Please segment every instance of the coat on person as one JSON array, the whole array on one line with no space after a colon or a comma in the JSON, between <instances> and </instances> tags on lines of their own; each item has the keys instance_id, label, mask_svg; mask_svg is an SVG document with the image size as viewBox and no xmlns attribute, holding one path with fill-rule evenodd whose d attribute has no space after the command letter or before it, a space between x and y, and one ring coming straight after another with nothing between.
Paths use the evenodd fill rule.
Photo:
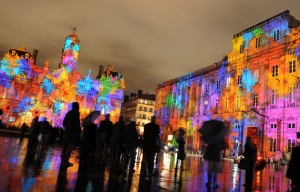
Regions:
<instances>
[{"instance_id":1,"label":"coat on person","mask_svg":"<svg viewBox=\"0 0 300 192\"><path fill-rule=\"evenodd\" d=\"M39 131L38 126L38 117L35 117L32 121L30 130L30 134L38 134Z\"/></svg>"},{"instance_id":2,"label":"coat on person","mask_svg":"<svg viewBox=\"0 0 300 192\"><path fill-rule=\"evenodd\" d=\"M178 159L180 160L184 160L186 155L185 156L184 144L185 146L185 141L183 137L181 136L180 135L177 139L178 147L178 152L177 156L178 154Z\"/></svg>"},{"instance_id":3,"label":"coat on person","mask_svg":"<svg viewBox=\"0 0 300 192\"><path fill-rule=\"evenodd\" d=\"M300 184L300 176L299 178L300 172L300 145L296 146L298 147L293 148L291 155L291 160L290 158L289 166L287 171L286 176L287 177L291 179L295 185L299 186Z\"/></svg>"},{"instance_id":4,"label":"coat on person","mask_svg":"<svg viewBox=\"0 0 300 192\"><path fill-rule=\"evenodd\" d=\"M76 144L80 142L81 127L80 126L80 119L79 106L78 102L73 102L75 103L72 103L73 108L67 113L65 117L63 123L64 128L65 126L64 137L64 143L74 143Z\"/></svg>"},{"instance_id":5,"label":"coat on person","mask_svg":"<svg viewBox=\"0 0 300 192\"><path fill-rule=\"evenodd\" d=\"M136 147L137 149L138 141L138 134L136 128L136 123L132 121L131 123L126 126L125 133L125 143L126 149L131 150L135 149Z\"/></svg>"},{"instance_id":6,"label":"coat on person","mask_svg":"<svg viewBox=\"0 0 300 192\"><path fill-rule=\"evenodd\" d=\"M99 131L100 136L102 144L103 143L109 143L111 141L112 133L112 129L113 125L111 121L110 122L109 118L107 118L103 121L101 121L100 127L98 131Z\"/></svg>"},{"instance_id":7,"label":"coat on person","mask_svg":"<svg viewBox=\"0 0 300 192\"><path fill-rule=\"evenodd\" d=\"M94 123L93 123L88 126L84 128L83 133L83 145L92 145L96 144L96 131L97 125Z\"/></svg>"},{"instance_id":8,"label":"coat on person","mask_svg":"<svg viewBox=\"0 0 300 192\"><path fill-rule=\"evenodd\" d=\"M118 122L113 125L112 134L113 142L117 144L121 145L125 144L125 122L123 120L123 116L121 116Z\"/></svg>"},{"instance_id":9,"label":"coat on person","mask_svg":"<svg viewBox=\"0 0 300 192\"><path fill-rule=\"evenodd\" d=\"M50 126L49 122L45 120L46 121L44 121L40 123L39 124L40 133L43 135L45 135L49 133Z\"/></svg>"},{"instance_id":10,"label":"coat on person","mask_svg":"<svg viewBox=\"0 0 300 192\"><path fill-rule=\"evenodd\" d=\"M156 151L156 143L157 137L158 137L160 132L159 127L153 120L152 122L145 125L144 128L144 132L143 149L144 153L147 153L151 155L154 155Z\"/></svg>"},{"instance_id":11,"label":"coat on person","mask_svg":"<svg viewBox=\"0 0 300 192\"><path fill-rule=\"evenodd\" d=\"M254 143L254 147L252 147L247 144L245 144L245 149L244 154L243 154L246 159L248 160L250 164L255 164L257 157L257 148L255 144Z\"/></svg>"}]
</instances>

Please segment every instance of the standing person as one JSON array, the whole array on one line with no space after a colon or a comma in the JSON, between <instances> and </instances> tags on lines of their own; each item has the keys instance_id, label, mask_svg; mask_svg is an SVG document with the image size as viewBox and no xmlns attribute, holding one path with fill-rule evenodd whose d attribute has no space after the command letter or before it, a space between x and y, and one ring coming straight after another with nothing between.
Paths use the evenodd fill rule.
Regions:
<instances>
[{"instance_id":1,"label":"standing person","mask_svg":"<svg viewBox=\"0 0 300 192\"><path fill-rule=\"evenodd\" d=\"M112 167L114 168L118 168L119 166L119 162L122 148L125 143L125 127L124 116L120 116L119 119L119 121L113 125L113 130L112 134L113 142L112 159Z\"/></svg>"},{"instance_id":2,"label":"standing person","mask_svg":"<svg viewBox=\"0 0 300 192\"><path fill-rule=\"evenodd\" d=\"M98 160L104 164L102 165L106 165L106 159L108 151L109 146L110 144L112 132L112 126L113 126L111 121L110 120L110 114L106 114L105 116L105 120L101 122L100 127L98 131L99 131L99 136L100 134L101 141L99 149Z\"/></svg>"},{"instance_id":3,"label":"standing person","mask_svg":"<svg viewBox=\"0 0 300 192\"><path fill-rule=\"evenodd\" d=\"M47 144L48 139L48 135L50 127L50 125L48 121L47 121L45 117L44 116L44 120L45 121L41 122L40 127L40 133L42 134L42 138L41 143L44 148L45 144Z\"/></svg>"},{"instance_id":4,"label":"standing person","mask_svg":"<svg viewBox=\"0 0 300 192\"><path fill-rule=\"evenodd\" d=\"M20 140L21 142L23 140L25 133L27 130L27 126L24 122L21 127L21 131Z\"/></svg>"},{"instance_id":5,"label":"standing person","mask_svg":"<svg viewBox=\"0 0 300 192\"><path fill-rule=\"evenodd\" d=\"M31 125L30 132L30 138L28 143L28 147L29 146L31 147L35 145L36 142L37 144L37 140L38 130L39 132L38 127L38 116L34 117L36 118L33 118Z\"/></svg>"},{"instance_id":6,"label":"standing person","mask_svg":"<svg viewBox=\"0 0 300 192\"><path fill-rule=\"evenodd\" d=\"M256 146L251 138L252 137L247 137L245 146L244 157L248 160L249 164L249 168L247 169L246 170L246 183L242 185L244 186L248 189L251 189L252 187L253 177L253 173L254 165L256 161L257 155L257 150Z\"/></svg>"},{"instance_id":7,"label":"standing person","mask_svg":"<svg viewBox=\"0 0 300 192\"><path fill-rule=\"evenodd\" d=\"M128 155L130 152L131 158L130 166L129 170L129 174L132 174L136 171L134 170L133 170L135 163L136 151L138 139L138 134L136 128L136 117L131 117L131 123L126 126L125 137L125 149L124 165L123 168L125 173L128 163Z\"/></svg>"},{"instance_id":8,"label":"standing person","mask_svg":"<svg viewBox=\"0 0 300 192\"><path fill-rule=\"evenodd\" d=\"M96 130L97 126L94 122L94 120L96 119L92 118L92 122L89 126L85 127L84 126L83 135L83 140L82 147L80 155L80 162L78 163L85 163L87 159L89 152L91 146L95 144L96 140Z\"/></svg>"},{"instance_id":9,"label":"standing person","mask_svg":"<svg viewBox=\"0 0 300 192\"><path fill-rule=\"evenodd\" d=\"M69 162L70 155L75 146L75 144L79 143L80 139L80 135L81 131L80 122L79 103L78 102L74 102L73 104L72 102L72 110L69 111L66 115L63 122L63 126L65 127L64 138L64 145L62 150L62 154L61 165L62 166L68 167L73 165L73 164Z\"/></svg>"},{"instance_id":10,"label":"standing person","mask_svg":"<svg viewBox=\"0 0 300 192\"><path fill-rule=\"evenodd\" d=\"M212 179L213 179L213 187L214 189L220 187L217 183L218 174L221 170L221 166L220 161L221 151L225 150L224 149L224 144L226 132L225 126L223 122L215 120L211 120L211 122L205 122L202 127L204 127L208 126L209 129L214 130L208 135L204 136L204 134L202 134L204 139L208 145L206 150L206 154L208 162L208 172L207 170L208 177L208 181L206 184L207 187L210 188Z\"/></svg>"},{"instance_id":11,"label":"standing person","mask_svg":"<svg viewBox=\"0 0 300 192\"><path fill-rule=\"evenodd\" d=\"M176 164L176 168L177 168L178 162L178 160L181 160L181 166L180 168L182 171L183 167L183 162L185 159L185 151L184 149L185 141L183 137L183 136L185 133L185 131L181 128L179 129L178 129L177 133L178 139L177 137L178 148L178 152L177 156L178 154L177 159L178 159Z\"/></svg>"},{"instance_id":12,"label":"standing person","mask_svg":"<svg viewBox=\"0 0 300 192\"><path fill-rule=\"evenodd\" d=\"M293 190L291 191L300 191L300 156L300 140L297 141L297 146L292 150L291 157L289 164L288 170L287 171L286 176L292 180L292 184Z\"/></svg>"},{"instance_id":13,"label":"standing person","mask_svg":"<svg viewBox=\"0 0 300 192\"><path fill-rule=\"evenodd\" d=\"M154 163L154 157L155 157L157 137L159 136L159 131L160 133L159 126L155 123L156 117L154 116L152 116L151 121L151 123L146 124L144 127L144 131L143 150L143 154L142 169L141 173L143 176L146 172L146 167L148 168L149 174L151 177L152 175Z\"/></svg>"}]
</instances>

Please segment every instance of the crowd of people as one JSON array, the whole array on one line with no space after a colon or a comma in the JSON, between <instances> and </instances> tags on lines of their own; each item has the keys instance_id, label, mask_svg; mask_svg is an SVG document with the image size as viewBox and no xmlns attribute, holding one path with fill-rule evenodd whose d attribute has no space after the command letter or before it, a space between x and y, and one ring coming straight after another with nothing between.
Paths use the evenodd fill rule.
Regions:
<instances>
[{"instance_id":1,"label":"crowd of people","mask_svg":"<svg viewBox=\"0 0 300 192\"><path fill-rule=\"evenodd\" d=\"M153 175L154 159L155 155L158 151L160 143L159 133L160 135L159 126L155 123L156 119L155 116L152 117L151 122L145 125L143 138L136 130L136 118L132 116L131 121L128 125L125 125L124 116L120 116L119 121L113 124L110 118L110 114L106 114L104 121L95 121L100 118L98 115L94 115L85 126L82 132L79 114L79 104L75 101L72 105L72 109L66 115L63 122L64 129L57 127L52 127L46 119L44 118L35 117L32 121L30 129L30 136L28 144L29 147L52 145L62 145L61 167L68 167L74 165L68 161L72 151L78 144L80 147L80 156L79 163L82 164L86 163L90 160L89 155L94 157L98 163L104 166L108 165L108 155L111 160L111 168L116 169L123 170L125 173L128 169L129 174L133 174L135 172L134 168L136 156L136 151L143 151L142 170L142 174ZM130 165L128 165L130 159Z\"/></svg>"},{"instance_id":2,"label":"crowd of people","mask_svg":"<svg viewBox=\"0 0 300 192\"><path fill-rule=\"evenodd\" d=\"M144 126L144 133L143 137L139 135L136 129L136 118L132 117L129 124L125 126L124 116L120 116L119 121L114 124L110 120L110 114L106 114L104 121L96 121L99 117L100 113L90 113L90 119L84 120L85 126L82 133L80 120L79 107L78 103L74 102L70 111L66 115L63 122L64 129L60 127L52 127L48 121L44 118L35 117L32 121L30 129L30 135L28 147L43 147L47 145L62 145L61 167L68 167L74 165L68 161L72 151L76 145L80 144L80 158L79 163L82 164L86 163L90 160L89 155L93 155L96 162L104 166L108 165L108 156L110 156L111 161L111 169L121 170L130 174L135 173L134 166L135 166L136 152L143 152L143 158L141 162L141 175L146 175L151 176L155 173L154 169L155 156L160 150L160 131L159 127L156 123L156 116L152 117L151 122ZM208 162L208 167L207 171L208 181L206 185L209 189L213 183L213 188L219 188L217 183L218 173L222 171L220 160L221 153L224 153L224 139L226 132L224 124L212 119L210 122L205 122L199 131L207 145L205 156ZM251 137L247 137L243 155L248 163L247 168L245 168L246 173L244 186L248 189L252 189L254 167L257 169L257 147L252 140ZM300 140L292 151L287 177L292 180L293 189L300 190L300 163ZM178 154L176 164L176 172L179 159L181 162L181 170L186 155L185 150L184 130L181 128L177 130ZM20 140L22 140L28 128L25 122L21 128Z\"/></svg>"}]
</instances>

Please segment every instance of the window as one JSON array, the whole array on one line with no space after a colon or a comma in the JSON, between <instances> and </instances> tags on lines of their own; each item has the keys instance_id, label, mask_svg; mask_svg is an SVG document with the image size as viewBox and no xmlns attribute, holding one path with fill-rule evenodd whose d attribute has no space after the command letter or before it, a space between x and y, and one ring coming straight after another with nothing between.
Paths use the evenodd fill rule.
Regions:
<instances>
[{"instance_id":1,"label":"window","mask_svg":"<svg viewBox=\"0 0 300 192\"><path fill-rule=\"evenodd\" d=\"M82 85L81 84L79 88L82 90L84 89L84 86Z\"/></svg>"},{"instance_id":2,"label":"window","mask_svg":"<svg viewBox=\"0 0 300 192\"><path fill-rule=\"evenodd\" d=\"M143 119L146 119L146 114L143 114Z\"/></svg>"},{"instance_id":3,"label":"window","mask_svg":"<svg viewBox=\"0 0 300 192\"><path fill-rule=\"evenodd\" d=\"M270 128L272 129L276 129L277 128L277 124L275 123L271 123Z\"/></svg>"},{"instance_id":4,"label":"window","mask_svg":"<svg viewBox=\"0 0 300 192\"><path fill-rule=\"evenodd\" d=\"M289 103L291 103L295 102L295 98L296 86L295 85L293 86L289 86L289 101L288 99Z\"/></svg>"},{"instance_id":5,"label":"window","mask_svg":"<svg viewBox=\"0 0 300 192\"><path fill-rule=\"evenodd\" d=\"M153 108L150 108L150 112L153 112Z\"/></svg>"},{"instance_id":6,"label":"window","mask_svg":"<svg viewBox=\"0 0 300 192\"><path fill-rule=\"evenodd\" d=\"M259 79L259 71L260 70L256 69L254 71L254 81L258 81Z\"/></svg>"},{"instance_id":7,"label":"window","mask_svg":"<svg viewBox=\"0 0 300 192\"><path fill-rule=\"evenodd\" d=\"M278 75L278 65L274 65L273 67L272 65L272 77L277 77Z\"/></svg>"},{"instance_id":8,"label":"window","mask_svg":"<svg viewBox=\"0 0 300 192\"><path fill-rule=\"evenodd\" d=\"M220 80L217 80L217 88L219 91L220 87Z\"/></svg>"},{"instance_id":9,"label":"window","mask_svg":"<svg viewBox=\"0 0 300 192\"><path fill-rule=\"evenodd\" d=\"M143 100L141 100L141 103L143 103Z\"/></svg>"},{"instance_id":10,"label":"window","mask_svg":"<svg viewBox=\"0 0 300 192\"><path fill-rule=\"evenodd\" d=\"M142 122L142 126L146 125L145 124L145 122Z\"/></svg>"},{"instance_id":11,"label":"window","mask_svg":"<svg viewBox=\"0 0 300 192\"><path fill-rule=\"evenodd\" d=\"M245 45L243 44L241 45L240 46L240 54L244 53Z\"/></svg>"},{"instance_id":12,"label":"window","mask_svg":"<svg viewBox=\"0 0 300 192\"><path fill-rule=\"evenodd\" d=\"M227 97L225 100L225 109L228 110L229 106L229 99Z\"/></svg>"},{"instance_id":13,"label":"window","mask_svg":"<svg viewBox=\"0 0 300 192\"><path fill-rule=\"evenodd\" d=\"M229 88L230 86L230 78L229 76L226 80L226 87Z\"/></svg>"},{"instance_id":14,"label":"window","mask_svg":"<svg viewBox=\"0 0 300 192\"><path fill-rule=\"evenodd\" d=\"M271 95L271 104L273 105L277 104L278 96L278 89L273 89Z\"/></svg>"},{"instance_id":15,"label":"window","mask_svg":"<svg viewBox=\"0 0 300 192\"><path fill-rule=\"evenodd\" d=\"M139 111L142 111L142 107L139 107Z\"/></svg>"},{"instance_id":16,"label":"window","mask_svg":"<svg viewBox=\"0 0 300 192\"><path fill-rule=\"evenodd\" d=\"M279 30L274 30L273 33L273 37L274 41L278 41L279 39Z\"/></svg>"},{"instance_id":17,"label":"window","mask_svg":"<svg viewBox=\"0 0 300 192\"><path fill-rule=\"evenodd\" d=\"M216 106L215 104L217 110L218 108L219 110L219 99L216 99Z\"/></svg>"},{"instance_id":18,"label":"window","mask_svg":"<svg viewBox=\"0 0 300 192\"><path fill-rule=\"evenodd\" d=\"M92 89L90 90L94 92L96 90L94 88L90 88Z\"/></svg>"},{"instance_id":19,"label":"window","mask_svg":"<svg viewBox=\"0 0 300 192\"><path fill-rule=\"evenodd\" d=\"M140 122L137 122L138 127L140 124Z\"/></svg>"},{"instance_id":20,"label":"window","mask_svg":"<svg viewBox=\"0 0 300 192\"><path fill-rule=\"evenodd\" d=\"M237 98L236 103L236 107L238 110L241 106L241 95L238 95Z\"/></svg>"},{"instance_id":21,"label":"window","mask_svg":"<svg viewBox=\"0 0 300 192\"><path fill-rule=\"evenodd\" d=\"M208 94L209 92L209 85L208 83L205 87L205 93Z\"/></svg>"},{"instance_id":22,"label":"window","mask_svg":"<svg viewBox=\"0 0 300 192\"><path fill-rule=\"evenodd\" d=\"M258 94L253 94L253 106L256 107L257 107L258 103Z\"/></svg>"},{"instance_id":23,"label":"window","mask_svg":"<svg viewBox=\"0 0 300 192\"><path fill-rule=\"evenodd\" d=\"M276 152L276 146L277 142L276 144L276 139L271 139L270 142L270 152Z\"/></svg>"},{"instance_id":24,"label":"window","mask_svg":"<svg viewBox=\"0 0 300 192\"><path fill-rule=\"evenodd\" d=\"M234 125L235 130L236 129L239 129L240 127L240 125Z\"/></svg>"},{"instance_id":25,"label":"window","mask_svg":"<svg viewBox=\"0 0 300 192\"><path fill-rule=\"evenodd\" d=\"M288 128L295 128L295 123L288 123Z\"/></svg>"},{"instance_id":26,"label":"window","mask_svg":"<svg viewBox=\"0 0 300 192\"><path fill-rule=\"evenodd\" d=\"M256 40L256 48L260 47L261 43L261 37L257 37Z\"/></svg>"},{"instance_id":27,"label":"window","mask_svg":"<svg viewBox=\"0 0 300 192\"><path fill-rule=\"evenodd\" d=\"M295 146L295 139L288 139L288 152L291 152L292 150Z\"/></svg>"},{"instance_id":28,"label":"window","mask_svg":"<svg viewBox=\"0 0 300 192\"><path fill-rule=\"evenodd\" d=\"M144 107L144 111L147 111L147 109L148 108Z\"/></svg>"},{"instance_id":29,"label":"window","mask_svg":"<svg viewBox=\"0 0 300 192\"><path fill-rule=\"evenodd\" d=\"M239 87L242 83L242 75L238 75L238 85Z\"/></svg>"},{"instance_id":30,"label":"window","mask_svg":"<svg viewBox=\"0 0 300 192\"><path fill-rule=\"evenodd\" d=\"M208 101L205 101L204 106L204 112L207 112L208 110Z\"/></svg>"},{"instance_id":31,"label":"window","mask_svg":"<svg viewBox=\"0 0 300 192\"><path fill-rule=\"evenodd\" d=\"M293 60L289 62L289 73L293 73L296 72L296 60Z\"/></svg>"},{"instance_id":32,"label":"window","mask_svg":"<svg viewBox=\"0 0 300 192\"><path fill-rule=\"evenodd\" d=\"M141 114L140 113L138 117L141 118Z\"/></svg>"}]
</instances>

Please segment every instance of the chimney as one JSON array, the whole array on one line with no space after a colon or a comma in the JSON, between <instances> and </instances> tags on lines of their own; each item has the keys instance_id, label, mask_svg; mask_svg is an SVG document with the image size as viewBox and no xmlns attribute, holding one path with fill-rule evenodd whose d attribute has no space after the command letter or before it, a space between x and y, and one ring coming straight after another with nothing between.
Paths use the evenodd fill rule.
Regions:
<instances>
[{"instance_id":1,"label":"chimney","mask_svg":"<svg viewBox=\"0 0 300 192\"><path fill-rule=\"evenodd\" d=\"M138 95L142 95L143 94L143 90L138 90Z\"/></svg>"},{"instance_id":2,"label":"chimney","mask_svg":"<svg viewBox=\"0 0 300 192\"><path fill-rule=\"evenodd\" d=\"M34 49L33 52L34 65L36 65L36 61L37 57L39 51L36 49Z\"/></svg>"},{"instance_id":3,"label":"chimney","mask_svg":"<svg viewBox=\"0 0 300 192\"><path fill-rule=\"evenodd\" d=\"M125 95L124 98L124 103L128 101L129 101L129 95Z\"/></svg>"},{"instance_id":4,"label":"chimney","mask_svg":"<svg viewBox=\"0 0 300 192\"><path fill-rule=\"evenodd\" d=\"M99 67L99 72L97 78L98 79L100 79L101 78L103 73L104 73L104 67L105 66L101 65Z\"/></svg>"}]
</instances>

